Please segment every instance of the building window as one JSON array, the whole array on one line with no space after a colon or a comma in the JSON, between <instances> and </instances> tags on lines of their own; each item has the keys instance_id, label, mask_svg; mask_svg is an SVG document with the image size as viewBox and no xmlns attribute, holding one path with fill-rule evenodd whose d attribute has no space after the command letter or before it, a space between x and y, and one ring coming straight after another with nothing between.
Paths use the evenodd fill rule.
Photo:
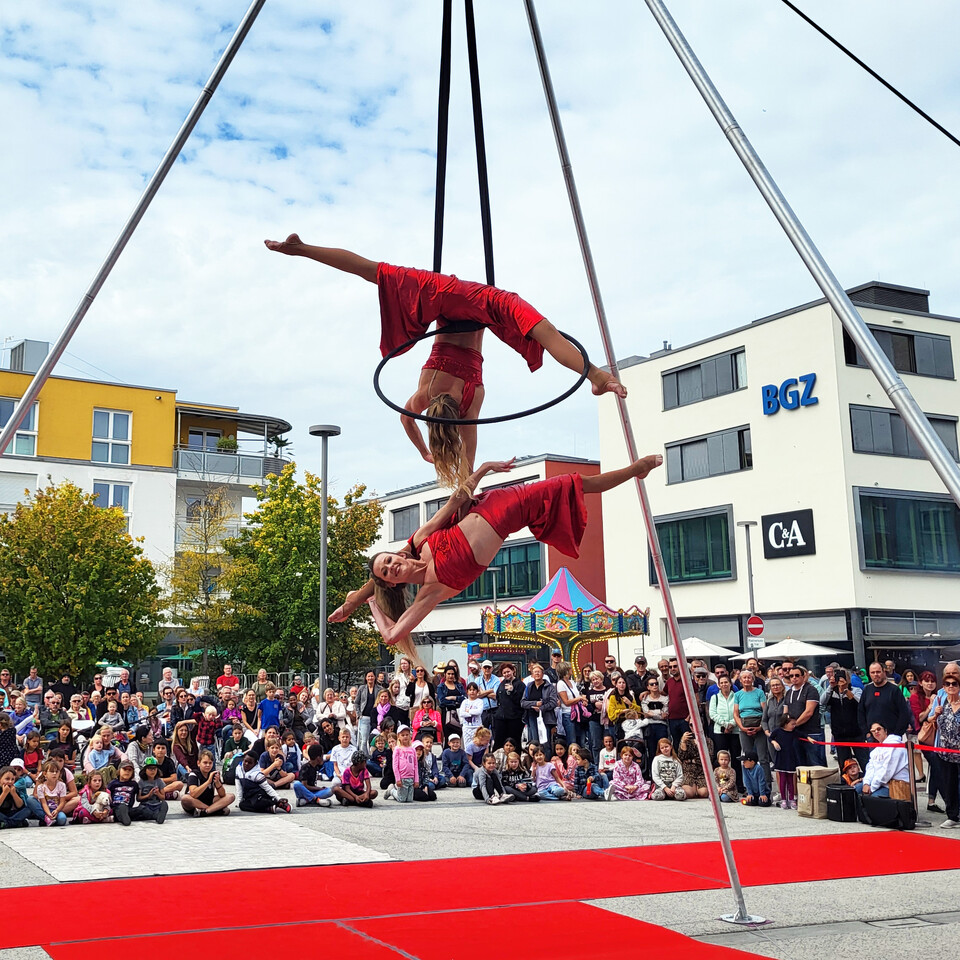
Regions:
<instances>
[{"instance_id":1,"label":"building window","mask_svg":"<svg viewBox=\"0 0 960 960\"><path fill-rule=\"evenodd\" d=\"M93 415L93 437L91 458L93 462L125 465L130 463L131 413L125 412L95 409Z\"/></svg>"},{"instance_id":2,"label":"building window","mask_svg":"<svg viewBox=\"0 0 960 960\"><path fill-rule=\"evenodd\" d=\"M881 408L851 405L850 412L852 435L852 447L855 452L925 459L925 455L897 412ZM960 461L960 451L958 445L956 417L928 416L931 426L947 447L954 459Z\"/></svg>"},{"instance_id":3,"label":"building window","mask_svg":"<svg viewBox=\"0 0 960 960\"><path fill-rule=\"evenodd\" d=\"M448 499L444 498L425 502L425 520L428 521L440 510L447 501Z\"/></svg>"},{"instance_id":4,"label":"building window","mask_svg":"<svg viewBox=\"0 0 960 960\"><path fill-rule=\"evenodd\" d=\"M221 431L217 430L208 430L196 428L191 428L188 432L188 446L189 450L211 451L217 452L217 442L221 439L222 435Z\"/></svg>"},{"instance_id":5,"label":"building window","mask_svg":"<svg viewBox=\"0 0 960 960\"><path fill-rule=\"evenodd\" d=\"M667 372L662 375L663 406L666 410L737 391L747 387L745 351L741 348L699 362L695 364Z\"/></svg>"},{"instance_id":6,"label":"building window","mask_svg":"<svg viewBox=\"0 0 960 960\"><path fill-rule=\"evenodd\" d=\"M0 472L0 515L13 512L17 504L31 496L37 488L37 475L32 474Z\"/></svg>"},{"instance_id":7,"label":"building window","mask_svg":"<svg viewBox=\"0 0 960 960\"><path fill-rule=\"evenodd\" d=\"M696 582L710 580L733 579L731 530L732 526L732 508L725 507L710 512L667 517L655 521L667 576L670 583ZM656 584L656 577L651 557L650 562L650 584Z\"/></svg>"},{"instance_id":8,"label":"building window","mask_svg":"<svg viewBox=\"0 0 960 960\"><path fill-rule=\"evenodd\" d=\"M37 432L37 402L34 402L6 450L6 455L29 457L36 456ZM9 421L18 402L18 399L0 398L0 428L4 427Z\"/></svg>"},{"instance_id":9,"label":"building window","mask_svg":"<svg viewBox=\"0 0 960 960\"><path fill-rule=\"evenodd\" d=\"M187 522L198 523L220 518L222 511L222 500L218 497L209 498L202 496L186 496L185 501L185 515Z\"/></svg>"},{"instance_id":10,"label":"building window","mask_svg":"<svg viewBox=\"0 0 960 960\"><path fill-rule=\"evenodd\" d=\"M401 540L405 541L410 539L419 527L420 508L417 504L391 511L393 533L392 540L397 541Z\"/></svg>"},{"instance_id":11,"label":"building window","mask_svg":"<svg viewBox=\"0 0 960 960\"><path fill-rule=\"evenodd\" d=\"M666 445L667 483L671 484L740 471L752 468L752 451L749 425L671 444Z\"/></svg>"},{"instance_id":12,"label":"building window","mask_svg":"<svg viewBox=\"0 0 960 960\"><path fill-rule=\"evenodd\" d=\"M960 508L947 496L940 497L903 492L879 492L855 489L859 511L862 542L861 564L864 569L884 569L960 573Z\"/></svg>"},{"instance_id":13,"label":"building window","mask_svg":"<svg viewBox=\"0 0 960 960\"><path fill-rule=\"evenodd\" d=\"M950 379L955 378L950 337L882 327L869 326L870 330L884 353L898 372ZM848 333L844 330L843 335L845 362L849 365L865 367L866 363Z\"/></svg>"},{"instance_id":14,"label":"building window","mask_svg":"<svg viewBox=\"0 0 960 960\"><path fill-rule=\"evenodd\" d=\"M541 545L535 541L523 543L503 545L490 566L501 568L495 572L486 572L459 594L446 602L452 603L492 601L494 577L496 581L497 606L502 606L502 601L507 599L530 598L544 587L542 580L542 554Z\"/></svg>"},{"instance_id":15,"label":"building window","mask_svg":"<svg viewBox=\"0 0 960 960\"><path fill-rule=\"evenodd\" d=\"M126 483L112 483L108 481L94 481L93 492L97 505L103 508L118 508L122 510L126 520L126 528L129 533L130 525L130 495L131 485Z\"/></svg>"}]
</instances>

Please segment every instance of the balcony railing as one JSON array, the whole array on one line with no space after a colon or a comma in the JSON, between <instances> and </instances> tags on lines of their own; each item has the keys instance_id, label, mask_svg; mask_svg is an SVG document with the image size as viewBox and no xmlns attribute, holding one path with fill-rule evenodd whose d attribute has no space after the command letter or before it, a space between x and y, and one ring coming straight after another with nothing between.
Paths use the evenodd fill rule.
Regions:
<instances>
[{"instance_id":1,"label":"balcony railing","mask_svg":"<svg viewBox=\"0 0 960 960\"><path fill-rule=\"evenodd\" d=\"M189 521L184 516L176 517L175 538L175 545L177 550L199 550L208 545L212 547L218 546L222 541L237 537L246 524L240 520L209 522L207 532L203 530L202 523Z\"/></svg>"},{"instance_id":2,"label":"balcony railing","mask_svg":"<svg viewBox=\"0 0 960 960\"><path fill-rule=\"evenodd\" d=\"M261 481L270 473L279 473L288 461L282 458L240 452L210 451L183 448L179 448L174 451L179 478L191 480L199 479L222 483L251 484Z\"/></svg>"}]
</instances>

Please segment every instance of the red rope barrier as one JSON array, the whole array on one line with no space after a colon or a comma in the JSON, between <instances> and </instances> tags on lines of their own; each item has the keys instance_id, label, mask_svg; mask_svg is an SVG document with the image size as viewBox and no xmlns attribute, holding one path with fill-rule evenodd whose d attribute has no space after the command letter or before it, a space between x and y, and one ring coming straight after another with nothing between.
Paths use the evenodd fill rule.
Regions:
<instances>
[{"instance_id":1,"label":"red rope barrier","mask_svg":"<svg viewBox=\"0 0 960 960\"><path fill-rule=\"evenodd\" d=\"M803 741L819 745L830 746L859 747L873 749L878 747L893 748L907 748L907 742L894 743L860 742L851 742L833 741L829 742L816 740L812 738L799 738ZM916 743L912 745L916 750L940 753L960 754L960 750L926 745Z\"/></svg>"}]
</instances>

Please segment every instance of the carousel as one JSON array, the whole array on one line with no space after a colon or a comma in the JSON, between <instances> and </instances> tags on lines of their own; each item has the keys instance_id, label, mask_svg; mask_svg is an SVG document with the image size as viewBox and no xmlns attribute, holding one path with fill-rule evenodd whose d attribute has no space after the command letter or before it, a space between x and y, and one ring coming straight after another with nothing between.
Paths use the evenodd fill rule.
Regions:
<instances>
[{"instance_id":1,"label":"carousel","mask_svg":"<svg viewBox=\"0 0 960 960\"><path fill-rule=\"evenodd\" d=\"M614 610L588 592L565 567L561 567L546 586L533 598L520 606L488 607L481 610L482 655L494 659L526 659L533 655L548 664L550 649L560 649L565 660L573 665L577 677L585 664L602 662L611 642L626 636L645 636L649 634L649 608L642 611L637 607Z\"/></svg>"}]
</instances>

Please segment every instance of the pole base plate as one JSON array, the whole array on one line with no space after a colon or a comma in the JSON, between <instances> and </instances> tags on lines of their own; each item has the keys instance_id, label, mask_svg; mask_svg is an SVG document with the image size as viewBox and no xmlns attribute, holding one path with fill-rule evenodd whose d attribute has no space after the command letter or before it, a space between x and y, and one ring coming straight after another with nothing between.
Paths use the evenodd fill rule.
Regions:
<instances>
[{"instance_id":1,"label":"pole base plate","mask_svg":"<svg viewBox=\"0 0 960 960\"><path fill-rule=\"evenodd\" d=\"M734 924L747 926L750 925L761 925L771 921L759 916L738 913L736 914L730 914L722 915L719 919L722 921Z\"/></svg>"}]
</instances>

